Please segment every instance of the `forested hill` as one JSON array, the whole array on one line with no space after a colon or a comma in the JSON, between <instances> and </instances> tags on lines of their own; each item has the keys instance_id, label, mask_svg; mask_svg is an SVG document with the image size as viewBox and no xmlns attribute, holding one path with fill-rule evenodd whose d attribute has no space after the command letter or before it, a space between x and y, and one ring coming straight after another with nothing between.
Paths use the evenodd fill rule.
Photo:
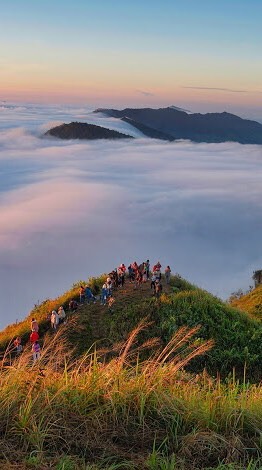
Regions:
<instances>
[{"instance_id":1,"label":"forested hill","mask_svg":"<svg viewBox=\"0 0 262 470\"><path fill-rule=\"evenodd\" d=\"M130 136L117 131L108 129L100 126L79 122L72 122L68 124L63 124L50 129L43 135L46 137L54 137L66 140L77 139L86 140L109 139L113 139L134 138Z\"/></svg>"},{"instance_id":2,"label":"forested hill","mask_svg":"<svg viewBox=\"0 0 262 470\"><path fill-rule=\"evenodd\" d=\"M98 298L97 304L87 305L80 305L74 313L68 311L69 301L73 298L79 301L79 287L81 283L75 285L61 296L52 300L47 300L33 309L25 320L15 325L10 325L0 333L0 343L2 351L11 343L16 336L21 336L24 345L28 344L30 332L30 320L34 317L40 325L40 343L46 335L51 336L50 322L47 318L53 309L57 310L60 305L64 306L68 321L65 325L61 325L70 344L74 347L77 354L82 354L95 345L99 347L111 347L115 344L119 344L127 338L129 333L143 318L147 318L148 325L138 338L139 342L152 341L152 350L154 346L154 339L158 337L158 346L164 346L178 329L183 326L194 327L200 324L200 328L195 337L196 345L207 339L214 339L214 347L206 354L193 360L190 364L190 369L194 371L201 371L205 366L209 373L215 375L219 372L223 377L234 370L240 378L243 374L244 367L248 377L252 380L258 380L261 374L262 353L261 349L262 339L262 324L257 320L225 303L207 292L200 289L178 276L172 276L170 285L166 285L163 279L163 292L159 299L153 298L149 280L136 289L133 284L126 281L124 287L118 289L113 293L115 300L112 313L107 306L100 305L99 296L105 275L98 278L91 278L88 283Z\"/></svg>"},{"instance_id":3,"label":"forested hill","mask_svg":"<svg viewBox=\"0 0 262 470\"><path fill-rule=\"evenodd\" d=\"M166 140L187 139L196 142L218 143L230 141L237 142L244 144L262 144L262 124L255 121L240 118L240 117L227 112L217 113L208 113L204 114L198 113L190 113L172 106L169 107L156 109L150 108L127 108L120 110L115 109L99 108L95 112L102 113L107 116L127 120L130 124L144 132L147 136Z\"/></svg>"}]
</instances>

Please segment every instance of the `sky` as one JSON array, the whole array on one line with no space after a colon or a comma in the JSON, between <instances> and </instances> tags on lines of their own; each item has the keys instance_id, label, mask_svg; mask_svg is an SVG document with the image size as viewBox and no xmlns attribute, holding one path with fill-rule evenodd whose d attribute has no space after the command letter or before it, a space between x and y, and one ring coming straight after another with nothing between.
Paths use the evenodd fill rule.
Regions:
<instances>
[{"instance_id":1,"label":"sky","mask_svg":"<svg viewBox=\"0 0 262 470\"><path fill-rule=\"evenodd\" d=\"M262 198L262 146L232 143L212 144L198 144L188 141L168 142L145 138L140 132L124 122L97 114L82 106L56 106L19 104L11 106L0 105L0 211L1 217L0 240L0 328L25 317L35 304L47 298L54 298L68 289L74 282L110 271L123 262L127 265L135 260L139 263L149 258L152 264L160 260L163 267L170 265L173 273L178 273L190 281L224 299L240 288L247 289L252 282L253 270L261 268ZM118 141L66 141L42 137L45 131L56 124L75 120L95 123L133 135L137 139Z\"/></svg>"},{"instance_id":2,"label":"sky","mask_svg":"<svg viewBox=\"0 0 262 470\"><path fill-rule=\"evenodd\" d=\"M12 2L1 2L0 55L0 100L51 103L76 103L91 107L106 106L158 106L175 105L190 108L193 112L220 111L224 110L255 119L261 119L262 91L262 31L261 27L262 9L262 0L222 0L218 2L211 0L150 0L138 1L100 0L96 2L88 0L63 0L39 2L34 0L12 0Z\"/></svg>"}]
</instances>

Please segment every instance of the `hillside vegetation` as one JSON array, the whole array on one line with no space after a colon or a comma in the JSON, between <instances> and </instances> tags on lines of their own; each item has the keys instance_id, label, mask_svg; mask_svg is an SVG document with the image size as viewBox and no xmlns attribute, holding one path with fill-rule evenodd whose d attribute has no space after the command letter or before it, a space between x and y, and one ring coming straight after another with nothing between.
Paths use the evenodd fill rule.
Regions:
<instances>
[{"instance_id":1,"label":"hillside vegetation","mask_svg":"<svg viewBox=\"0 0 262 470\"><path fill-rule=\"evenodd\" d=\"M262 322L262 285L260 285L253 290L245 295L233 297L231 300L231 305L238 308L239 309L250 314L255 318L260 319Z\"/></svg>"},{"instance_id":2,"label":"hillside vegetation","mask_svg":"<svg viewBox=\"0 0 262 470\"><path fill-rule=\"evenodd\" d=\"M57 299L47 300L35 307L26 319L18 324L7 327L0 335L1 347L4 355L0 370L0 468L6 469L105 470L127 469L134 470L262 470L262 390L259 380L261 376L261 323L177 276L172 276L170 285L165 285L160 299L153 298L149 282L136 289L128 282L114 293L115 301L112 312L98 302L93 305L81 305L75 313L68 313L68 304L71 298L79 299L79 282ZM29 341L30 320L33 316L39 321L42 352L40 360L33 365ZM67 322L59 327L57 332L51 332L47 314L63 304L67 312ZM21 335L25 346L22 354L15 358L12 349L13 337ZM88 279L95 294L99 292L106 276Z\"/></svg>"},{"instance_id":3,"label":"hillside vegetation","mask_svg":"<svg viewBox=\"0 0 262 470\"><path fill-rule=\"evenodd\" d=\"M110 347L117 343L125 341L129 333L145 317L149 323L148 327L138 337L139 342L158 338L159 344L164 346L181 326L195 327L201 325L195 339L196 344L209 339L214 340L214 346L207 356L194 360L190 365L190 371L199 372L206 368L208 373L215 376L219 373L224 377L233 372L238 377L256 381L261 378L262 349L262 324L239 310L228 305L207 292L200 289L177 276L172 276L170 286L165 286L161 299L157 300L152 295L149 282L136 289L128 281L123 288L119 288L114 294L116 301L114 305L114 311L111 315L106 306L101 306L99 301L96 305L81 305L73 316L73 323L67 334L68 341L74 347L76 355L83 354L93 346L99 347ZM47 319L48 313L62 305L68 310L69 300L73 298L78 299L79 286L83 281L75 285L61 296L53 300L47 300L32 310L27 319L17 325L10 325L0 335L0 347L4 350L15 336L21 335L24 343L28 342L30 331L30 319L34 316L40 325L40 338L45 332L50 331L50 324ZM99 278L90 278L89 283L95 293L99 292L106 276L105 274Z\"/></svg>"}]
</instances>

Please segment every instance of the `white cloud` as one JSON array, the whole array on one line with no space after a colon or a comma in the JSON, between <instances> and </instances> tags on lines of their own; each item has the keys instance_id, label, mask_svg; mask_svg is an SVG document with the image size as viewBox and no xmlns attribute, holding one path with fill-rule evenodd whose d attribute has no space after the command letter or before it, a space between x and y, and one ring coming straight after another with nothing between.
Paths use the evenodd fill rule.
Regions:
<instances>
[{"instance_id":1,"label":"white cloud","mask_svg":"<svg viewBox=\"0 0 262 470\"><path fill-rule=\"evenodd\" d=\"M10 121L8 126L0 126L0 205L1 219L0 242L0 293L3 313L8 312L2 319L2 326L18 317L22 318L37 300L60 293L76 280L107 271L120 262L160 258L163 264L170 264L173 271L177 271L192 281L221 296L226 296L237 287L248 287L253 269L261 267L261 232L262 228L261 211L262 193L261 146L245 146L238 144L194 144L189 142L169 143L142 138L131 141L113 141L77 142L38 138L51 120L55 122L62 109L35 111L36 121L32 120L32 108L18 121Z\"/></svg>"}]
</instances>

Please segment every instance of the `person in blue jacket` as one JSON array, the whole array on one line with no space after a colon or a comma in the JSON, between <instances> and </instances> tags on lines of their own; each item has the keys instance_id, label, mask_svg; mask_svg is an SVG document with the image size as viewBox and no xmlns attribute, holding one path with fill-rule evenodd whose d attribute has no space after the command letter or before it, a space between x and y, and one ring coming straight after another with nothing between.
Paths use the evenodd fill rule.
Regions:
<instances>
[{"instance_id":1,"label":"person in blue jacket","mask_svg":"<svg viewBox=\"0 0 262 470\"><path fill-rule=\"evenodd\" d=\"M107 285L105 282L102 287L101 298L101 305L106 305L108 294L108 290Z\"/></svg>"},{"instance_id":2,"label":"person in blue jacket","mask_svg":"<svg viewBox=\"0 0 262 470\"><path fill-rule=\"evenodd\" d=\"M91 302L96 303L96 299L92 292L91 288L87 285L85 288L85 295L87 303L88 305Z\"/></svg>"}]
</instances>

